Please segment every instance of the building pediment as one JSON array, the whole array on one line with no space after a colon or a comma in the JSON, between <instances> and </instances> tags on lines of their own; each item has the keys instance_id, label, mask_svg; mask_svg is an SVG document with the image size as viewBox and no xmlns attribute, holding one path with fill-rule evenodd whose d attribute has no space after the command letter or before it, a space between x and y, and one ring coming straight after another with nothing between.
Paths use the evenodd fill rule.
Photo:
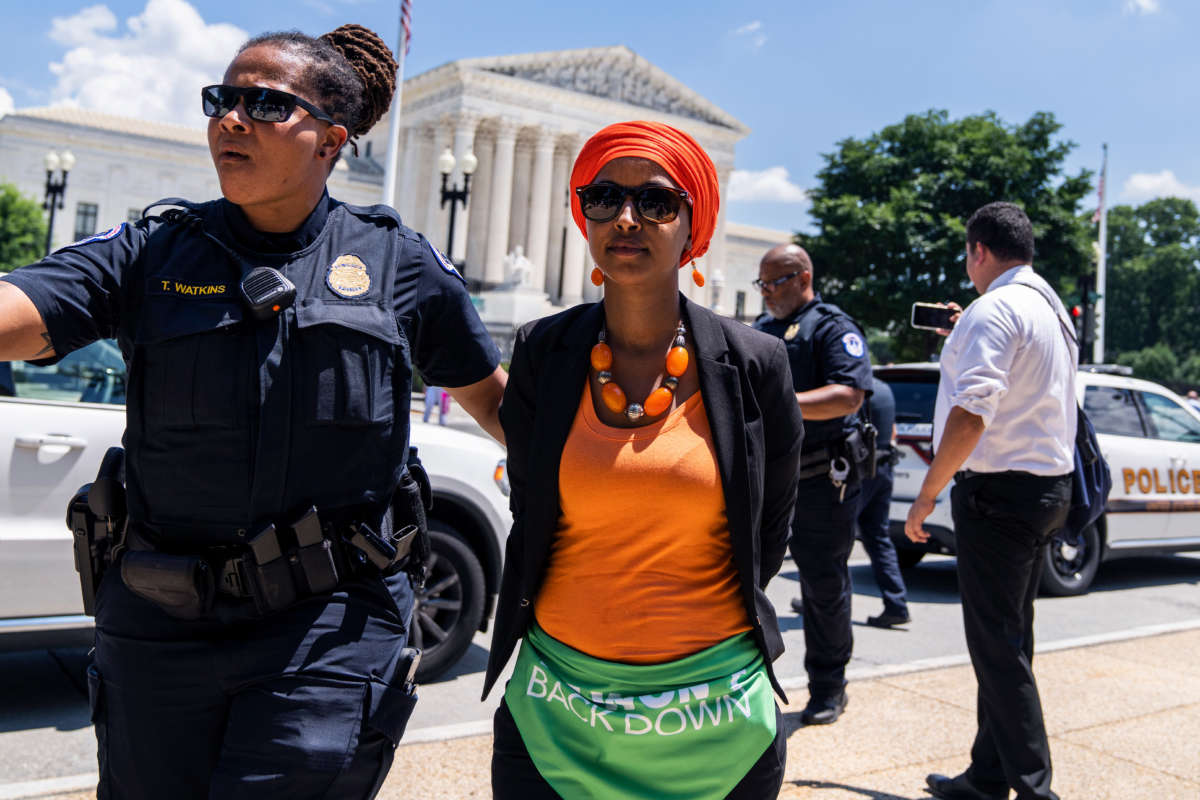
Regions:
<instances>
[{"instance_id":1,"label":"building pediment","mask_svg":"<svg viewBox=\"0 0 1200 800\"><path fill-rule=\"evenodd\" d=\"M461 60L457 64L463 70L489 72L598 97L710 124L745 133L749 130L732 116L625 46L614 46Z\"/></svg>"}]
</instances>

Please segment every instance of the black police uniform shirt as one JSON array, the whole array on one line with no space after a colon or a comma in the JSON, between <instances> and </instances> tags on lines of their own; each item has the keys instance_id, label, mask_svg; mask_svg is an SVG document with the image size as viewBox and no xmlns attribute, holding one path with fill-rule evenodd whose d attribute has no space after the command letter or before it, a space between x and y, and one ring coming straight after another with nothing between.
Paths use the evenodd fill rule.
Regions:
<instances>
[{"instance_id":1,"label":"black police uniform shirt","mask_svg":"<svg viewBox=\"0 0 1200 800\"><path fill-rule=\"evenodd\" d=\"M814 299L783 319L776 319L767 314L761 315L753 324L754 328L783 339L791 367L794 392L803 392L831 384L841 384L861 389L869 394L872 389L872 373L865 341L859 328L852 319L836 306L823 302L818 292ZM808 452L840 440L853 428L855 414L827 420L805 420L804 451ZM803 332L806 322L810 325L815 321L805 319L810 315L817 315L811 343L803 338Z\"/></svg>"},{"instance_id":2,"label":"black police uniform shirt","mask_svg":"<svg viewBox=\"0 0 1200 800\"><path fill-rule=\"evenodd\" d=\"M190 206L191 215L174 223L154 216L84 239L6 277L28 295L42 315L57 355L52 362L99 338L116 338L128 364L126 458L130 518L185 535L195 528L206 542L316 506L325 513L380 519L403 472L408 443L412 366L431 384L454 387L481 381L495 370L500 356L472 305L461 275L419 234L402 225L394 211L386 206L355 207L324 196L297 232L279 235L255 232L239 208L224 199ZM297 286L294 304L268 321L255 321L239 300L240 277L259 265L278 268Z\"/></svg>"}]
</instances>

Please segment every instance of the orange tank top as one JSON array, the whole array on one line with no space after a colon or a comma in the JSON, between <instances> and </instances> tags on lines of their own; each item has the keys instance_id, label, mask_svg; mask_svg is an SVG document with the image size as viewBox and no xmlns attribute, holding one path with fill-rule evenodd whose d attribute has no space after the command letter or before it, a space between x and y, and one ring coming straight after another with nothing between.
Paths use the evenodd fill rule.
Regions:
<instances>
[{"instance_id":1,"label":"orange tank top","mask_svg":"<svg viewBox=\"0 0 1200 800\"><path fill-rule=\"evenodd\" d=\"M595 658L635 664L663 663L689 655L752 628L741 597L728 528L723 490L705 409L699 392L654 424L631 429L606 426L595 414L589 385L585 390L561 457L559 480L561 515L535 611L538 624L553 637Z\"/></svg>"}]
</instances>

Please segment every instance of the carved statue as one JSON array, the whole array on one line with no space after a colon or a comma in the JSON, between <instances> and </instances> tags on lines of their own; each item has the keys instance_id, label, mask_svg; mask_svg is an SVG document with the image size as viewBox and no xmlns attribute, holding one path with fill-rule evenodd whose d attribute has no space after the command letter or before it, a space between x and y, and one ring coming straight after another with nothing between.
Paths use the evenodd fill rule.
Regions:
<instances>
[{"instance_id":1,"label":"carved statue","mask_svg":"<svg viewBox=\"0 0 1200 800\"><path fill-rule=\"evenodd\" d=\"M587 60L554 59L547 63L512 65L491 68L492 71L579 92L622 101L634 105L718 124L725 123L692 99L678 96L675 88L669 85L658 76L641 71L633 60L622 54L604 54Z\"/></svg>"},{"instance_id":2,"label":"carved statue","mask_svg":"<svg viewBox=\"0 0 1200 800\"><path fill-rule=\"evenodd\" d=\"M502 266L506 277L505 281L506 285L522 288L532 287L532 262L524 255L523 246L517 245L502 261Z\"/></svg>"}]
</instances>

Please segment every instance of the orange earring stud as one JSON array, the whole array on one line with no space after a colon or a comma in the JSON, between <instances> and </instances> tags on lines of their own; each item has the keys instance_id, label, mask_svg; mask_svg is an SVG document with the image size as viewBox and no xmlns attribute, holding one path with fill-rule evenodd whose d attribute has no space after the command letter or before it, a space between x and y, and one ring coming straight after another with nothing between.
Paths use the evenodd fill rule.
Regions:
<instances>
[{"instance_id":1,"label":"orange earring stud","mask_svg":"<svg viewBox=\"0 0 1200 800\"><path fill-rule=\"evenodd\" d=\"M593 284L598 287L602 285L604 278L602 272L597 265L591 272L590 279Z\"/></svg>"}]
</instances>

